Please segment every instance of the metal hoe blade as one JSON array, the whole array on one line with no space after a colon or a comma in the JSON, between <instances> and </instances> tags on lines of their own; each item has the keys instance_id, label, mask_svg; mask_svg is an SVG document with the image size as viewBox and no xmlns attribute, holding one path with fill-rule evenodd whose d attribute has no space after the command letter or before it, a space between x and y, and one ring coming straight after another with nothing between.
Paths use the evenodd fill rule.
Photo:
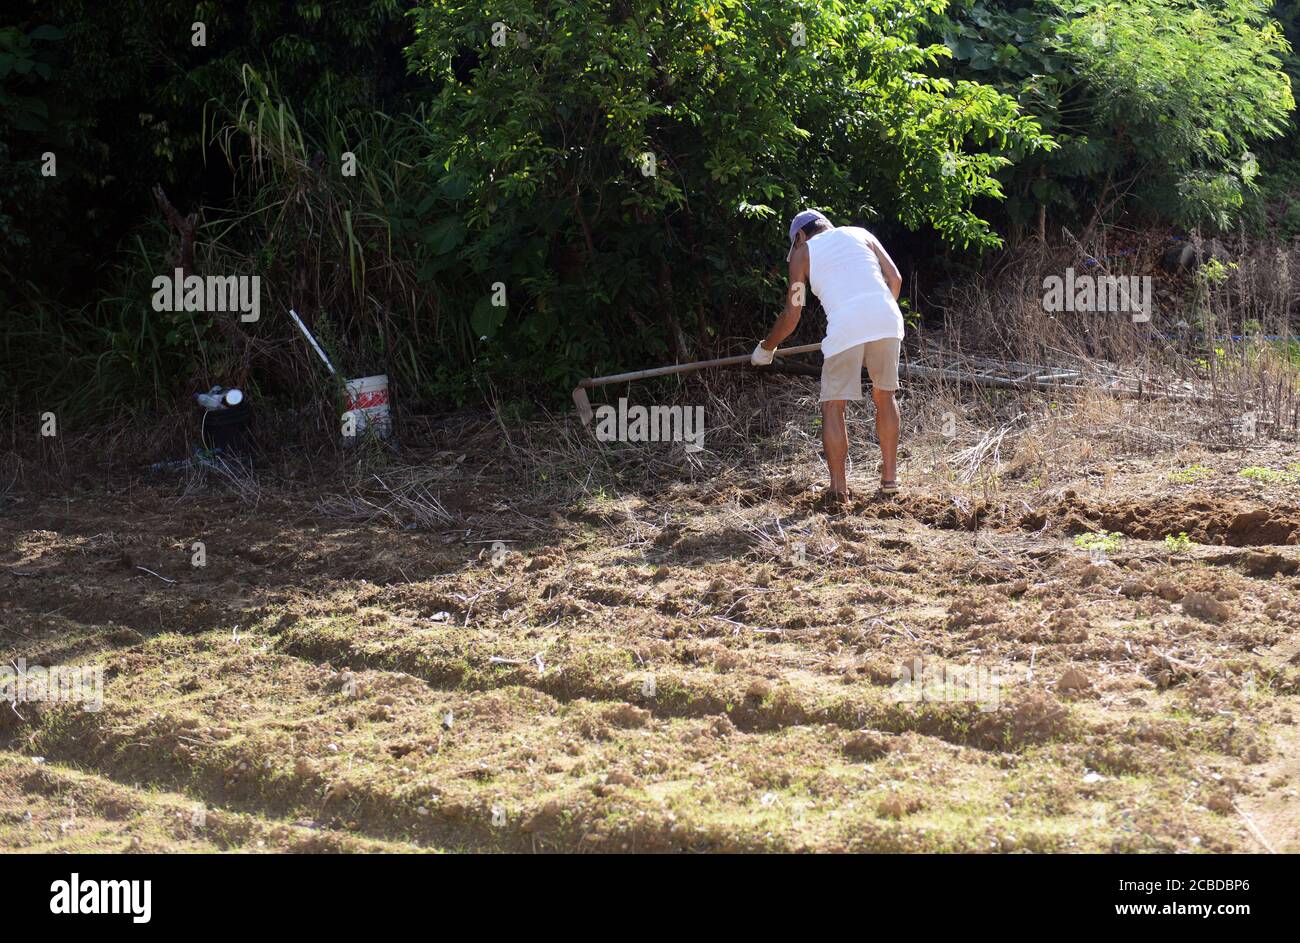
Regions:
<instances>
[{"instance_id":1,"label":"metal hoe blade","mask_svg":"<svg viewBox=\"0 0 1300 943\"><path fill-rule=\"evenodd\" d=\"M592 420L594 414L591 408L586 389L580 386L574 389L572 395L573 400L578 412L581 423L585 426Z\"/></svg>"}]
</instances>

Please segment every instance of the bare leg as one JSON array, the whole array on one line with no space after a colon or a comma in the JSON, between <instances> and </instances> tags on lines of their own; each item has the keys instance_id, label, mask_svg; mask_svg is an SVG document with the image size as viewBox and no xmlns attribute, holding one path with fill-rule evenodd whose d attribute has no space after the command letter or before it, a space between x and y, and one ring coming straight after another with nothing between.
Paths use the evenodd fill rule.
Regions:
<instances>
[{"instance_id":1,"label":"bare leg","mask_svg":"<svg viewBox=\"0 0 1300 943\"><path fill-rule=\"evenodd\" d=\"M883 482L892 482L897 480L897 454L900 425L900 413L893 391L878 390L873 388L872 395L876 410L876 429L882 455L882 469L881 476Z\"/></svg>"},{"instance_id":2,"label":"bare leg","mask_svg":"<svg viewBox=\"0 0 1300 943\"><path fill-rule=\"evenodd\" d=\"M848 446L845 419L846 401L842 400L822 401L824 453L830 475L830 488L832 492L842 497L847 495L846 468L846 461Z\"/></svg>"}]
</instances>

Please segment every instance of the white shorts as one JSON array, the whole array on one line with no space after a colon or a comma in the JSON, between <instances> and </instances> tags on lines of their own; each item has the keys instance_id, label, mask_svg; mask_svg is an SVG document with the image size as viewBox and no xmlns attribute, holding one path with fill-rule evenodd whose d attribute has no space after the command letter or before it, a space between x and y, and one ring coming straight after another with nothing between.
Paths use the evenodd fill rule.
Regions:
<instances>
[{"instance_id":1,"label":"white shorts","mask_svg":"<svg viewBox=\"0 0 1300 943\"><path fill-rule=\"evenodd\" d=\"M882 391L893 391L899 388L898 375L901 341L896 338L884 338L854 346L824 359L821 380L821 401L848 400L859 400L863 399L861 375L863 367L867 369L873 388Z\"/></svg>"}]
</instances>

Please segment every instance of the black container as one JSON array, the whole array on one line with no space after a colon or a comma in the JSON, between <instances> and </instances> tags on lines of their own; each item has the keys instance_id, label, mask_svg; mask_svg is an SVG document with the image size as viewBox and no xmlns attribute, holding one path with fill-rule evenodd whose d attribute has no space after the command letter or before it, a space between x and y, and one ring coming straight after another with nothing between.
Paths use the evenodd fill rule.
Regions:
<instances>
[{"instance_id":1,"label":"black container","mask_svg":"<svg viewBox=\"0 0 1300 943\"><path fill-rule=\"evenodd\" d=\"M248 448L248 429L251 419L251 409L246 401L238 405L216 410L204 410L201 420L201 436L204 447L210 449L221 449L227 452L246 452Z\"/></svg>"}]
</instances>

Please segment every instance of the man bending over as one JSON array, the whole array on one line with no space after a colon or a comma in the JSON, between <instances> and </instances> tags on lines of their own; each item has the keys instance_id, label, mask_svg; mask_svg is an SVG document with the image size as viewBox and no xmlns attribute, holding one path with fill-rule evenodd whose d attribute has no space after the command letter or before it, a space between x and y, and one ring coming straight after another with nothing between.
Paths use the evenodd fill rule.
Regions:
<instances>
[{"instance_id":1,"label":"man bending over","mask_svg":"<svg viewBox=\"0 0 1300 943\"><path fill-rule=\"evenodd\" d=\"M900 418L896 399L900 347L904 332L903 318L897 303L903 280L881 243L870 232L858 227L834 227L826 216L813 209L798 213L790 225L789 282L785 307L768 336L755 349L750 360L755 365L771 364L776 348L797 328L804 304L805 281L823 304L827 319L827 333L821 344L824 358L821 380L824 452L830 475L830 493L839 498L847 497L846 462L848 446L845 416L847 400L862 400L861 370L865 366L870 377L876 412L876 429L881 451L881 491L890 495L898 490L896 465Z\"/></svg>"}]
</instances>

